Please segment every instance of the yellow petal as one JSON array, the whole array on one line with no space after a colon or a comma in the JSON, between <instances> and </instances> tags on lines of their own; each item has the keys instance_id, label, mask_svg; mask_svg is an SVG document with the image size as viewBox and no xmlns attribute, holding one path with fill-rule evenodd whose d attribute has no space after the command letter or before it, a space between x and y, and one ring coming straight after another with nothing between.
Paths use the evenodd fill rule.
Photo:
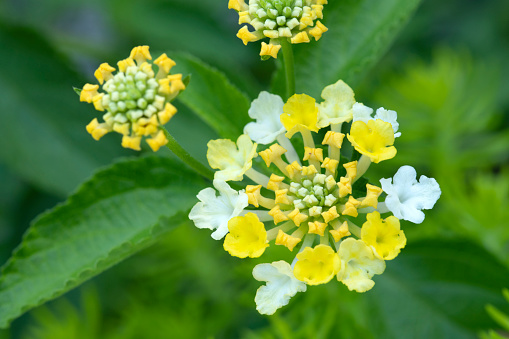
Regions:
<instances>
[{"instance_id":1,"label":"yellow petal","mask_svg":"<svg viewBox=\"0 0 509 339\"><path fill-rule=\"evenodd\" d=\"M281 114L280 119L283 125L287 131L286 135L289 139L297 132L301 130L310 130L318 133L317 121L318 117L318 110L315 99L305 94L294 94L283 107L283 114Z\"/></svg>"},{"instance_id":2,"label":"yellow petal","mask_svg":"<svg viewBox=\"0 0 509 339\"><path fill-rule=\"evenodd\" d=\"M308 247L296 256L297 260L294 269L294 274L297 279L305 282L310 285L315 285L324 284L330 281L337 273L340 269L340 260L338 256L331 247L321 244L313 248Z\"/></svg>"},{"instance_id":3,"label":"yellow petal","mask_svg":"<svg viewBox=\"0 0 509 339\"><path fill-rule=\"evenodd\" d=\"M348 139L358 152L369 157L372 162L376 163L393 158L397 153L396 149L393 145L394 141L394 132L391 124L379 119L374 120L369 120L367 124L362 121L357 121L353 123L350 132L347 136Z\"/></svg>"},{"instance_id":4,"label":"yellow petal","mask_svg":"<svg viewBox=\"0 0 509 339\"><path fill-rule=\"evenodd\" d=\"M246 215L232 218L228 223L229 232L226 236L223 246L225 250L229 252L233 256L244 258L248 257L253 258L260 257L268 246L267 241L267 234L263 224L254 213L247 213Z\"/></svg>"},{"instance_id":5,"label":"yellow petal","mask_svg":"<svg viewBox=\"0 0 509 339\"><path fill-rule=\"evenodd\" d=\"M377 257L384 260L392 260L399 254L401 249L405 247L406 243L406 238L403 231L400 228L400 223L398 218L391 216L384 220L381 219L379 212L375 211L367 215L367 220L363 225L361 232L361 239L369 246L370 246Z\"/></svg>"}]
</instances>

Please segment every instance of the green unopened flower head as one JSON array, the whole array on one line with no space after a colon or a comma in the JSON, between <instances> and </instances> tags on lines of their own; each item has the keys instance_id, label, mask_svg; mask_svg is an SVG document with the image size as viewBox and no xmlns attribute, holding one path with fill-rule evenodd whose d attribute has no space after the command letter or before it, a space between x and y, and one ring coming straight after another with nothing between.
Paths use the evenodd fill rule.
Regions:
<instances>
[{"instance_id":1,"label":"green unopened flower head","mask_svg":"<svg viewBox=\"0 0 509 339\"><path fill-rule=\"evenodd\" d=\"M260 54L264 60L270 57L276 58L281 46L281 39L288 39L292 44L309 42L313 36L318 41L327 29L318 19L323 19L323 5L327 4L327 0L249 0L249 4L246 4L245 0L229 0L229 8L233 8L239 12L239 24L249 23L255 30L250 32L247 26L243 26L239 31L237 35L245 44L265 38L270 38L269 45L262 41L262 45Z\"/></svg>"},{"instance_id":2,"label":"green unopened flower head","mask_svg":"<svg viewBox=\"0 0 509 339\"><path fill-rule=\"evenodd\" d=\"M147 143L155 151L168 142L160 126L165 125L178 110L169 102L176 97L180 91L185 89L181 74L169 74L175 62L163 54L152 63L148 46L138 46L133 49L129 58L118 62L118 72L114 75L115 68L106 63L101 64L94 74L102 88L103 92L99 92L99 85L86 84L83 88L80 95L80 101L92 103L97 110L107 112L103 115L104 123L99 123L97 119L92 120L86 129L96 141L109 132L114 131L123 135L122 147L140 150L140 144L142 137L147 137ZM158 68L157 75L152 69L154 63Z\"/></svg>"}]
</instances>

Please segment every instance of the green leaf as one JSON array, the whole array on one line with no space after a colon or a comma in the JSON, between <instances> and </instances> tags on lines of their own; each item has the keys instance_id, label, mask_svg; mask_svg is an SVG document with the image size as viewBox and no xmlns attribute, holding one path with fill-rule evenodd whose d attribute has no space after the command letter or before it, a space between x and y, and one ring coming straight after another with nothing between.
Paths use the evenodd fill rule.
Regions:
<instances>
[{"instance_id":1,"label":"green leaf","mask_svg":"<svg viewBox=\"0 0 509 339\"><path fill-rule=\"evenodd\" d=\"M177 101L181 102L187 106L212 127L221 137L235 139L241 134L246 123L250 121L247 113L250 105L248 97L238 89L226 78L224 74L202 62L198 59L189 55L181 54L171 54L172 58L176 61L175 72L185 74L183 75L191 74L192 79L188 87L178 96Z\"/></svg>"},{"instance_id":2,"label":"green leaf","mask_svg":"<svg viewBox=\"0 0 509 339\"><path fill-rule=\"evenodd\" d=\"M294 45L297 93L305 93L319 99L321 91L324 87L342 79L350 85L355 86L360 80L383 55L387 50L396 35L408 20L420 2L420 0L343 0L341 1L330 1L324 8L324 23L329 29L318 42L313 41L308 44ZM279 94L284 87L284 69L280 67L272 85Z\"/></svg>"},{"instance_id":3,"label":"green leaf","mask_svg":"<svg viewBox=\"0 0 509 339\"><path fill-rule=\"evenodd\" d=\"M25 235L23 241L3 268L0 284L0 327L6 327L12 320L28 310L71 289L152 243L161 234L174 228L187 219L187 211L196 201L196 193L205 186L205 181L174 160L160 157L148 157L135 160L127 160L99 172L64 203L39 217L31 226Z\"/></svg>"},{"instance_id":4,"label":"green leaf","mask_svg":"<svg viewBox=\"0 0 509 339\"><path fill-rule=\"evenodd\" d=\"M40 35L28 29L0 24L0 44L6 53L0 53L2 68L0 75L0 133L6 145L0 148L0 160L8 165L15 172L34 184L52 193L62 196L67 194L95 169L110 162L112 158L121 154L128 154L119 148L119 139L112 136L105 137L100 143L93 140L84 128L94 117L100 115L91 106L80 102L71 86L85 83L70 68L67 63Z\"/></svg>"},{"instance_id":5,"label":"green leaf","mask_svg":"<svg viewBox=\"0 0 509 339\"><path fill-rule=\"evenodd\" d=\"M479 329L487 329L493 326L493 322L484 310L487 303L492 304L504 310L508 308L500 292L509 280L509 271L490 254L481 248L468 242L435 240L428 240L408 245L394 261L388 261L386 271L379 277L375 277L375 286L369 294L373 303L372 319L379 338L416 338L438 338L474 338Z\"/></svg>"}]
</instances>

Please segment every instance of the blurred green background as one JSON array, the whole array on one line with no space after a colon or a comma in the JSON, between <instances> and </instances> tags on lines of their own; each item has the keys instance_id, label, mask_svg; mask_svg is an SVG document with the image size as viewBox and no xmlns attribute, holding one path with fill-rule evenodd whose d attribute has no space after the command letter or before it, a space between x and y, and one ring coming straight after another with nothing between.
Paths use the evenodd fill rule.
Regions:
<instances>
[{"instance_id":1,"label":"blurred green background","mask_svg":"<svg viewBox=\"0 0 509 339\"><path fill-rule=\"evenodd\" d=\"M507 312L509 307L502 299L501 289L509 284L509 1L424 0L383 58L352 84L358 101L370 106L397 110L402 134L397 141L398 157L371 168L367 175L374 181L393 175L400 165L411 164L419 173L436 178L442 189L442 197L421 226L402 222L409 243L396 260L388 262L386 274L375 278L375 289L362 295L351 292L338 283L309 288L272 317L261 316L255 311L254 296L259 283L252 278L251 270L260 260L241 261L229 256L207 231L199 231L190 223L184 224L156 244L63 296L22 316L0 335L5 338L423 338L471 338L490 328L498 328L484 309L490 303ZM91 106L80 103L71 86L81 87L101 62L113 63L127 56L133 45L148 44L154 52L189 52L226 74L232 82L252 99L271 86L273 72L278 66L275 61L260 62L258 42L245 47L235 35L238 28L236 12L227 9L227 0L144 0L4 0L0 5L0 111L0 128L4 146L0 150L0 262L5 262L34 217L61 201L97 169L120 157L138 155L119 148L120 136L110 135L97 144L83 128L95 115ZM171 132L194 155L205 162L206 141L218 135L187 108L177 103L179 112L168 126Z\"/></svg>"}]
</instances>

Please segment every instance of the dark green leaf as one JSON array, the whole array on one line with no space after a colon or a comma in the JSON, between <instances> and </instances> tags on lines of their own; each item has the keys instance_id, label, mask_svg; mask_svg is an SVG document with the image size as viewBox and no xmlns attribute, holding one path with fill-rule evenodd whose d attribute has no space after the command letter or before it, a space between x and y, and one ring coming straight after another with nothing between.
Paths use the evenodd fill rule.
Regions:
<instances>
[{"instance_id":1,"label":"dark green leaf","mask_svg":"<svg viewBox=\"0 0 509 339\"><path fill-rule=\"evenodd\" d=\"M324 23L329 29L318 42L313 41L304 45L294 45L297 93L305 93L319 99L322 88L341 79L353 86L367 73L386 51L397 34L412 14L421 0L388 0L384 1L370 0L343 0L341 1L330 1L324 8ZM279 94L284 87L284 69L280 68L274 80L274 88Z\"/></svg>"},{"instance_id":2,"label":"dark green leaf","mask_svg":"<svg viewBox=\"0 0 509 339\"><path fill-rule=\"evenodd\" d=\"M489 303L503 310L508 309L501 294L502 289L509 282L509 271L490 254L479 247L468 242L455 241L429 240L410 245L393 261L388 261L386 272L376 279L375 287L369 292L375 307L372 318L379 338L415 338L432 338L437 339L444 338L474 338L480 329L487 329L493 326L493 322L485 311L485 305Z\"/></svg>"},{"instance_id":3,"label":"dark green leaf","mask_svg":"<svg viewBox=\"0 0 509 339\"><path fill-rule=\"evenodd\" d=\"M186 105L211 126L221 136L226 138L235 139L243 132L243 128L249 120L248 113L250 102L246 95L240 91L219 71L207 65L196 58L185 54L175 54L171 56L176 62L175 72L184 74L184 76L191 73L192 79L187 89L180 94L177 100Z\"/></svg>"},{"instance_id":4,"label":"dark green leaf","mask_svg":"<svg viewBox=\"0 0 509 339\"><path fill-rule=\"evenodd\" d=\"M127 160L99 172L63 204L44 214L33 223L25 235L23 241L3 268L0 284L0 327L5 327L12 320L29 309L58 296L152 243L158 235L174 228L187 219L187 211L196 201L196 194L205 184L203 180L172 159L157 157L148 157L135 160Z\"/></svg>"},{"instance_id":5,"label":"dark green leaf","mask_svg":"<svg viewBox=\"0 0 509 339\"><path fill-rule=\"evenodd\" d=\"M5 52L0 54L2 68L0 75L0 133L5 143L0 149L0 160L8 165L15 172L36 185L59 195L65 195L73 189L97 167L109 163L114 156L127 153L122 151L117 137L107 136L99 143L93 140L85 129L86 124L100 114L89 105L80 103L72 89L71 85L80 85L84 83L68 66L62 57L40 36L32 31L21 28L0 25L0 44Z\"/></svg>"}]
</instances>

